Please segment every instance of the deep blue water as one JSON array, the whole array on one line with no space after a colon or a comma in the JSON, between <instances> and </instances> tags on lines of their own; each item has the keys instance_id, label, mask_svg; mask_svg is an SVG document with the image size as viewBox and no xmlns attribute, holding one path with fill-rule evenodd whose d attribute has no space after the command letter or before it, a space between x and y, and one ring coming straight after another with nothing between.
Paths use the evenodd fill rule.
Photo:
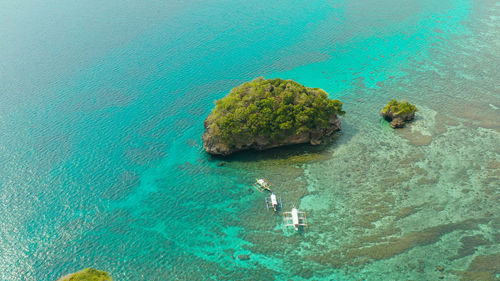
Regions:
<instances>
[{"instance_id":1,"label":"deep blue water","mask_svg":"<svg viewBox=\"0 0 500 281\"><path fill-rule=\"evenodd\" d=\"M339 266L321 262L311 266L310 253L336 255L315 244L314 235L337 235L313 224L310 235L285 235L279 228L279 217L265 228L271 214L254 214L263 211L261 195L248 191L253 179L265 173L298 178L309 191L313 190L314 171L297 177L295 168L309 171L310 160L291 160L290 155L321 154L322 160L335 158L350 141L379 122L376 110L393 94L412 97L430 111L435 91L404 94L402 88L418 89L418 84L450 83L418 74L452 69L454 52L472 40L488 44L487 35L473 33L483 25L497 27L499 4L491 1L350 1L156 1L148 3L136 1L88 1L76 3L31 0L23 2L5 1L0 3L0 211L0 280L54 280L62 275L90 266L109 271L116 280L353 280L394 280L362 264L355 275L345 271L349 263ZM306 146L274 151L267 155L239 154L223 167L217 166L222 160L205 155L202 146L203 121L214 105L214 100L221 98L234 86L259 76L294 79L308 86L321 88L344 101L348 113L344 120L345 132L332 144L313 152ZM497 77L493 65L485 75L477 66L466 69L468 75L486 76L483 93L490 98L485 104L498 105L498 87L488 85ZM479 62L499 62L498 55L490 56L499 46L491 43L491 48L475 54ZM498 156L490 147L498 135L493 131L490 142L482 144L488 161ZM266 253L267 243L290 244L289 248ZM272 238L259 241L249 236L272 232ZM235 258L239 254L251 254L251 261L243 262ZM289 194L297 203L306 195ZM478 189L489 187L490 182L478 182ZM495 124L478 126L499 131ZM317 177L320 191L328 186ZM442 177L441 187L453 179ZM375 118L366 117L372 106ZM466 127L468 116L459 116ZM416 272L416 279L429 277ZM440 62L431 67L426 61ZM456 268L467 268L465 261ZM309 245L300 244L301 236ZM498 33L490 33L496 42ZM368 150L379 144L367 144Z\"/></svg>"}]
</instances>

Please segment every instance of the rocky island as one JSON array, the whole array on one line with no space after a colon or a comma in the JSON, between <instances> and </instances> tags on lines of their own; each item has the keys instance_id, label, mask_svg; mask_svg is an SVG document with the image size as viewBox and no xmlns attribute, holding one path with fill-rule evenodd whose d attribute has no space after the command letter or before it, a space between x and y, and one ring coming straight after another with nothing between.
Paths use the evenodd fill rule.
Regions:
<instances>
[{"instance_id":1,"label":"rocky island","mask_svg":"<svg viewBox=\"0 0 500 281\"><path fill-rule=\"evenodd\" d=\"M345 113L342 109L342 104L339 100L329 99L326 92L318 88L308 88L292 80L272 79L265 79L261 77L233 88L227 96L216 102L215 108L204 121L205 131L202 137L205 149L209 154L226 156L238 151L251 149L262 150L287 145L305 143L316 145L320 144L323 138L341 129L341 123L338 116Z\"/></svg>"},{"instance_id":2,"label":"rocky island","mask_svg":"<svg viewBox=\"0 0 500 281\"><path fill-rule=\"evenodd\" d=\"M393 99L383 108L380 114L385 120L389 121L392 128L401 128L405 126L406 122L414 119L415 113L418 109L407 101L403 99L400 103L395 99Z\"/></svg>"},{"instance_id":3,"label":"rocky island","mask_svg":"<svg viewBox=\"0 0 500 281\"><path fill-rule=\"evenodd\" d=\"M89 268L82 270L62 277L55 281L112 281L112 279L108 273L103 271L97 270L93 268Z\"/></svg>"}]
</instances>

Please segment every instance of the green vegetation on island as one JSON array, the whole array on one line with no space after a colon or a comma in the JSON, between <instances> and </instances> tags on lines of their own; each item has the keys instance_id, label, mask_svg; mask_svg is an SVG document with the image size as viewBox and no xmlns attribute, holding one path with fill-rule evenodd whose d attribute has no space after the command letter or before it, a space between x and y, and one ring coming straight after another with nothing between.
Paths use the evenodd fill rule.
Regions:
<instances>
[{"instance_id":1,"label":"green vegetation on island","mask_svg":"<svg viewBox=\"0 0 500 281\"><path fill-rule=\"evenodd\" d=\"M59 281L112 281L112 279L108 273L103 271L97 270L93 268L88 268L66 276L58 280Z\"/></svg>"},{"instance_id":2,"label":"green vegetation on island","mask_svg":"<svg viewBox=\"0 0 500 281\"><path fill-rule=\"evenodd\" d=\"M405 100L399 102L395 99L393 99L382 109L380 113L386 120L391 122L391 126L394 128L399 128L404 127L406 121L410 121L414 119L415 113L419 109L414 105Z\"/></svg>"},{"instance_id":3,"label":"green vegetation on island","mask_svg":"<svg viewBox=\"0 0 500 281\"><path fill-rule=\"evenodd\" d=\"M401 100L403 101L399 102L395 99L393 99L382 109L381 113L384 114L389 112L393 112L395 116L400 116L404 115L413 114L418 110L415 105L411 104L407 101L405 100Z\"/></svg>"},{"instance_id":4,"label":"green vegetation on island","mask_svg":"<svg viewBox=\"0 0 500 281\"><path fill-rule=\"evenodd\" d=\"M226 145L230 146L242 140L251 139L261 137L274 141L278 141L313 130L320 130L329 126L329 121L332 116L343 115L342 102L328 98L328 93L318 88L308 88L292 80L272 79L265 79L261 77L233 88L227 96L216 102L216 106L205 122L210 124L210 131L213 136L222 139Z\"/></svg>"}]
</instances>

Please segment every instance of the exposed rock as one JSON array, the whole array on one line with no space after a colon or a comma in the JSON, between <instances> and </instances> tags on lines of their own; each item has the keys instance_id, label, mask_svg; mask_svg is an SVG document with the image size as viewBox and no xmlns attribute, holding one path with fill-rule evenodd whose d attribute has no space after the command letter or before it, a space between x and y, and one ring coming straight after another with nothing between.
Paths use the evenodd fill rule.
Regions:
<instances>
[{"instance_id":1,"label":"exposed rock","mask_svg":"<svg viewBox=\"0 0 500 281\"><path fill-rule=\"evenodd\" d=\"M405 120L399 117L395 117L395 119L394 117L390 123L392 128L401 128L405 126Z\"/></svg>"},{"instance_id":2,"label":"exposed rock","mask_svg":"<svg viewBox=\"0 0 500 281\"><path fill-rule=\"evenodd\" d=\"M308 143L312 145L317 145L321 144L323 139L328 136L341 129L341 120L336 116L331 116L329 122L329 126L321 130L312 130L308 132L292 136L282 140L274 141L262 136L260 136L250 139L243 140L231 146L226 145L223 140L211 134L210 129L211 124L206 120L204 125L205 125L206 132L202 136L205 150L210 154L217 155L227 156L235 152L252 149L255 150L264 150L287 145Z\"/></svg>"},{"instance_id":3,"label":"exposed rock","mask_svg":"<svg viewBox=\"0 0 500 281\"><path fill-rule=\"evenodd\" d=\"M395 99L393 99L384 107L380 113L384 119L390 122L392 128L401 128L405 126L406 122L413 120L415 116L415 112L419 110L413 105L408 102L403 100L404 101L399 102Z\"/></svg>"}]
</instances>

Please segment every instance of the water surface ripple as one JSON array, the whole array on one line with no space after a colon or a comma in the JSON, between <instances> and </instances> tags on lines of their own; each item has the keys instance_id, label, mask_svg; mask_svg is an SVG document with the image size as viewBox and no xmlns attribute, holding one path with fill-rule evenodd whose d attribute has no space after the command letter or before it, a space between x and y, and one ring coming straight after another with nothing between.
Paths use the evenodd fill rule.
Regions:
<instances>
[{"instance_id":1,"label":"water surface ripple","mask_svg":"<svg viewBox=\"0 0 500 281\"><path fill-rule=\"evenodd\" d=\"M495 0L421 1L400 0L270 1L171 1L155 2L117 1L74 3L51 1L0 2L0 165L0 280L54 280L65 274L91 266L106 270L117 280L438 280L498 280L500 272L500 87L500 3ZM299 146L260 153L241 153L225 161L205 155L201 144L202 123L216 101L236 85L259 76L293 79L310 87L319 87L344 102L343 130L320 147ZM249 187L258 175L274 181L287 209L297 205L308 213L310 228L302 234L282 231L281 216L266 212L263 197ZM415 121L406 128L394 132L377 112L392 98L409 99L420 108ZM239 260L237 255L249 255L249 260Z\"/></svg>"}]
</instances>

